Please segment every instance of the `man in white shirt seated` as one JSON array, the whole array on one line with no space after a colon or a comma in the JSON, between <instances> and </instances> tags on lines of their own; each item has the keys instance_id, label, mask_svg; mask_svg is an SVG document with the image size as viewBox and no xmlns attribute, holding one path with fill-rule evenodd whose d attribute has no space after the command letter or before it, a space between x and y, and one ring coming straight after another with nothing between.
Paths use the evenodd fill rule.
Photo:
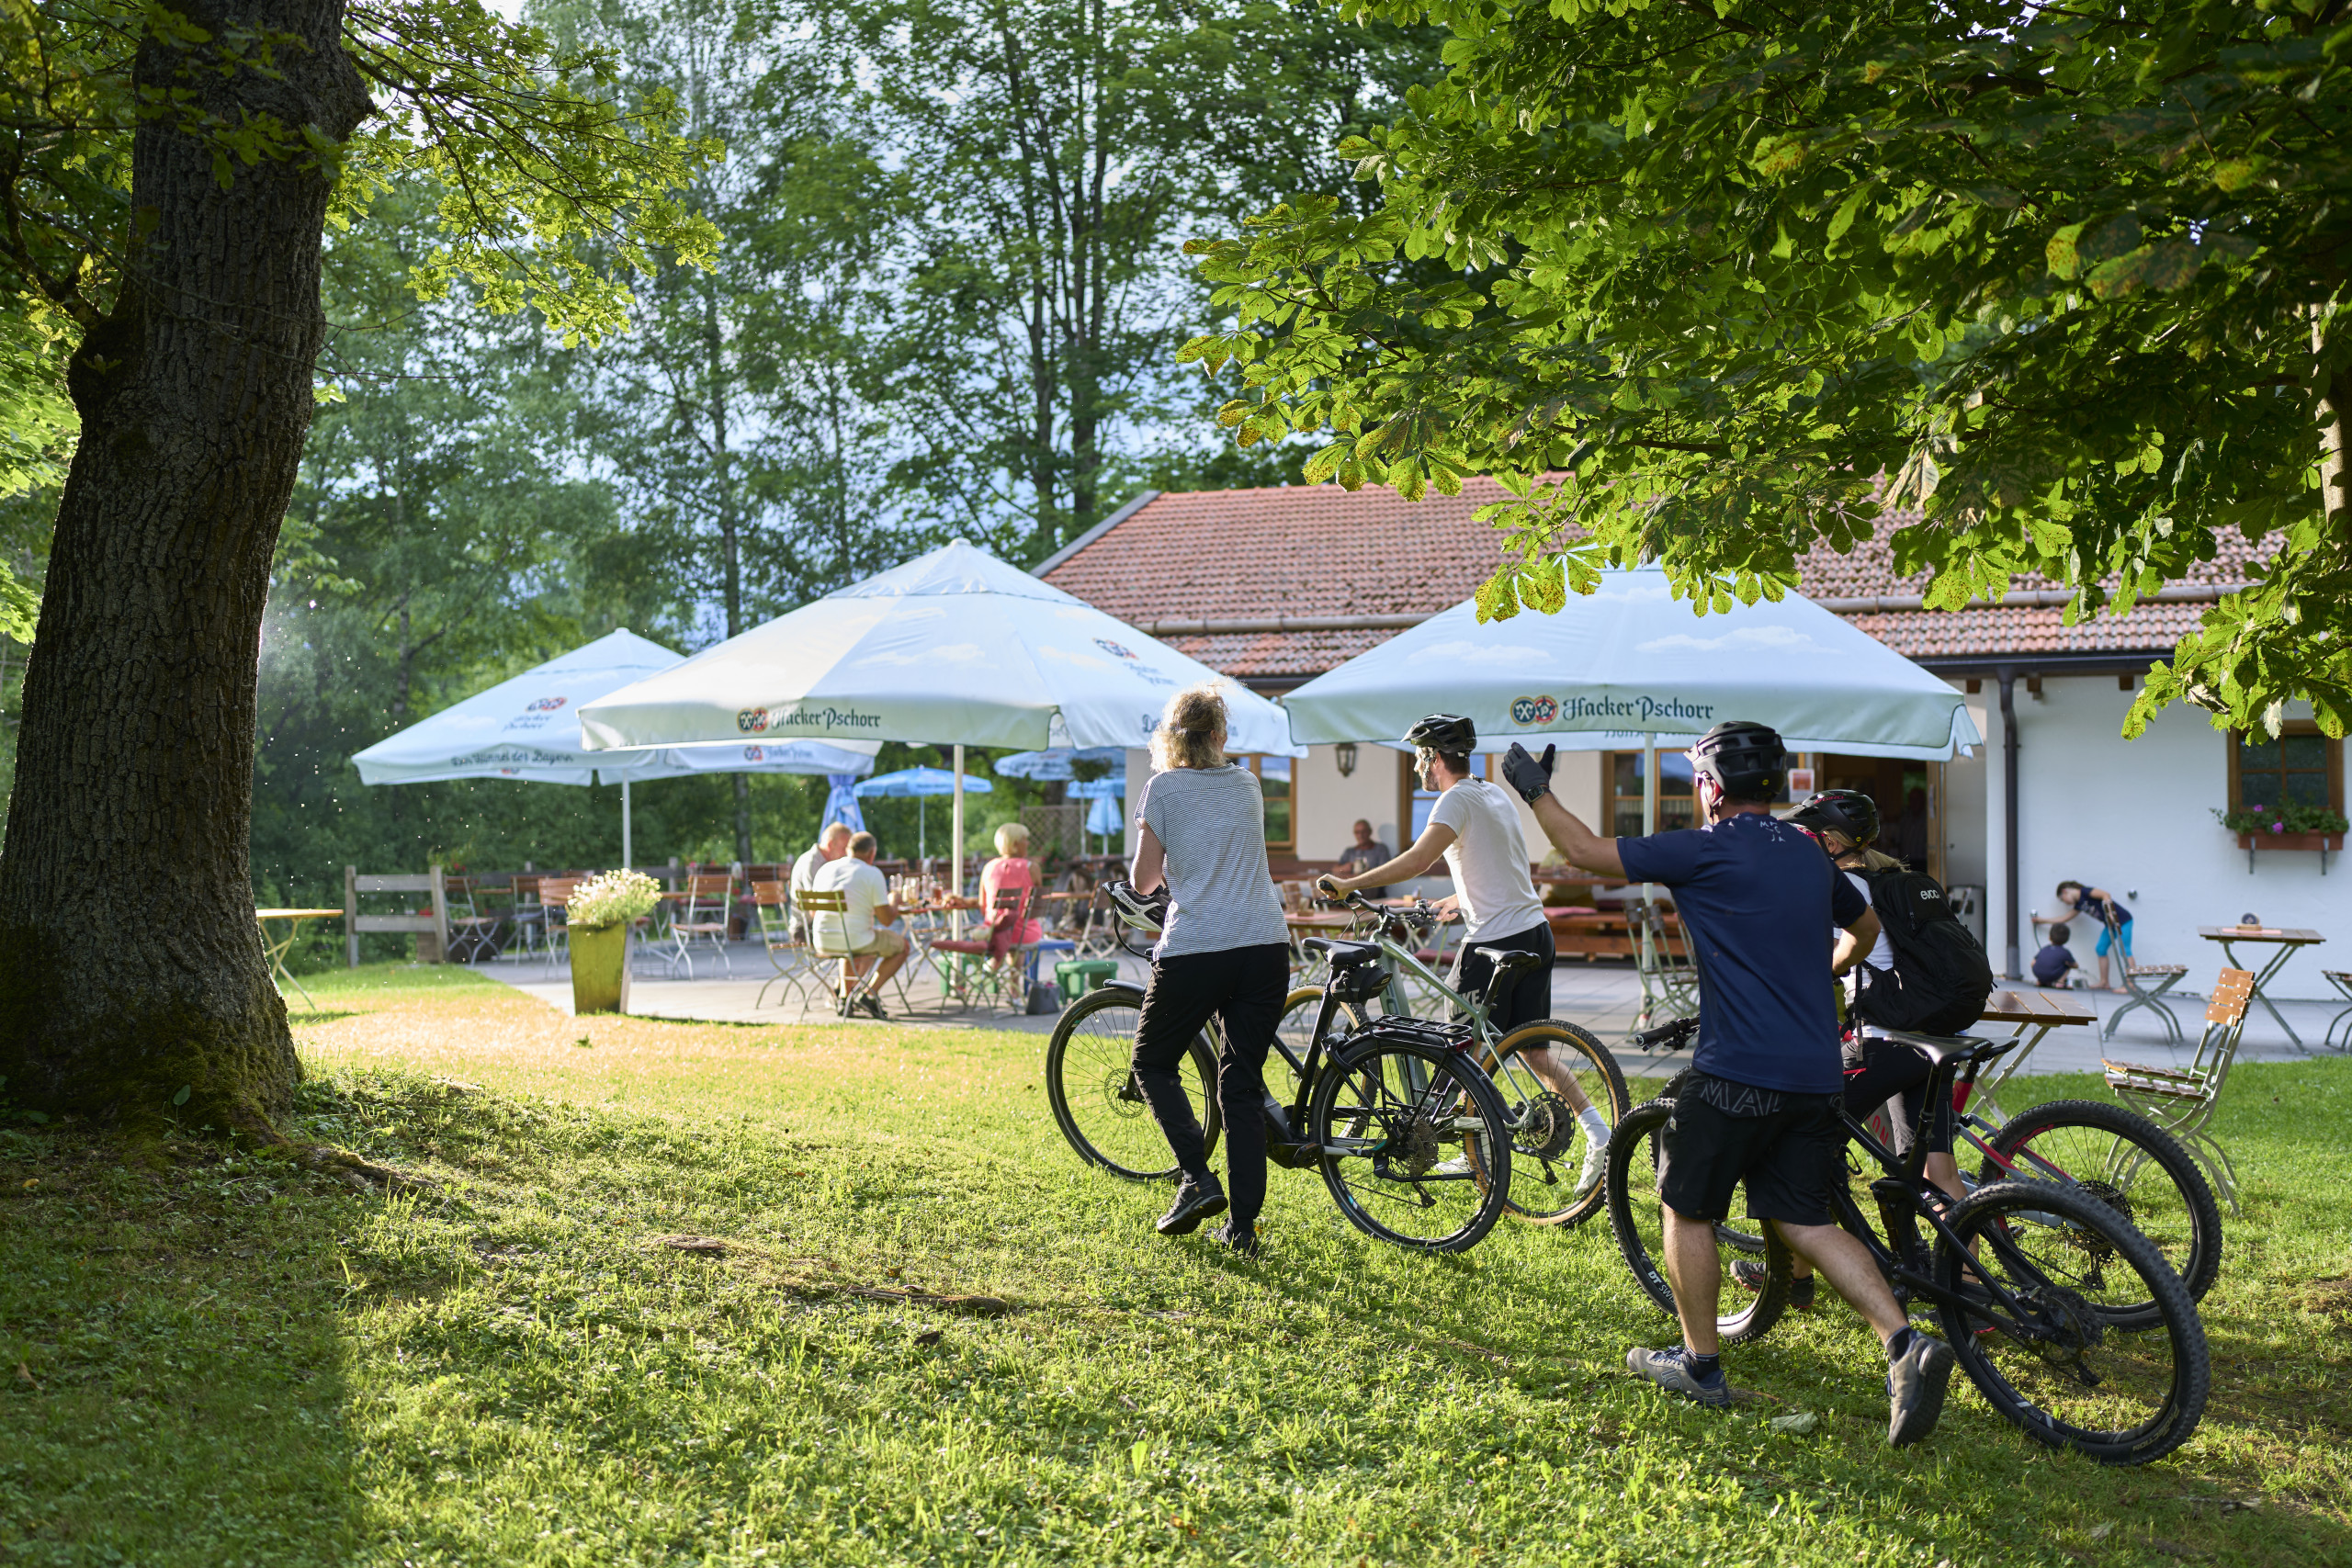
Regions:
<instances>
[{"instance_id":1,"label":"man in white shirt seated","mask_svg":"<svg viewBox=\"0 0 2352 1568\"><path fill-rule=\"evenodd\" d=\"M789 874L789 891L794 935L804 941L808 939L807 922L801 911L802 896L815 886L818 874L828 864L839 861L847 854L853 830L846 824L836 821L826 826L816 843L794 863Z\"/></svg>"},{"instance_id":2,"label":"man in white shirt seated","mask_svg":"<svg viewBox=\"0 0 2352 1568\"><path fill-rule=\"evenodd\" d=\"M888 881L874 863L879 848L875 835L859 831L849 838L846 855L825 864L817 874L813 889L845 893L847 953L856 959L881 958L880 968L856 999L855 1009L878 1021L888 1018L878 999L878 991L905 964L910 943L904 932L891 929L900 917L890 899ZM826 916L811 935L821 956L839 956L831 949L838 934Z\"/></svg>"}]
</instances>

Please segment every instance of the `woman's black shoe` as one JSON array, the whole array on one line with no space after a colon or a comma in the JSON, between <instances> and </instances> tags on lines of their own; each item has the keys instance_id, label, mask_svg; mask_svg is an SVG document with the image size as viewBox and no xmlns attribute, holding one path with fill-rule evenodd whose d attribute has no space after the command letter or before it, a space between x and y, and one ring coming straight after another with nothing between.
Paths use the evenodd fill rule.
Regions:
<instances>
[{"instance_id":1,"label":"woman's black shoe","mask_svg":"<svg viewBox=\"0 0 2352 1568\"><path fill-rule=\"evenodd\" d=\"M1253 1259L1259 1257L1261 1249L1260 1239L1254 1228L1239 1229L1229 1220L1212 1234L1212 1240L1229 1248L1241 1257Z\"/></svg>"},{"instance_id":2,"label":"woman's black shoe","mask_svg":"<svg viewBox=\"0 0 2352 1568\"><path fill-rule=\"evenodd\" d=\"M1187 1177L1179 1185L1172 1206L1157 1224L1159 1234L1170 1236L1189 1235L1206 1220L1227 1210L1227 1199L1219 1184L1212 1175L1202 1181Z\"/></svg>"}]
</instances>

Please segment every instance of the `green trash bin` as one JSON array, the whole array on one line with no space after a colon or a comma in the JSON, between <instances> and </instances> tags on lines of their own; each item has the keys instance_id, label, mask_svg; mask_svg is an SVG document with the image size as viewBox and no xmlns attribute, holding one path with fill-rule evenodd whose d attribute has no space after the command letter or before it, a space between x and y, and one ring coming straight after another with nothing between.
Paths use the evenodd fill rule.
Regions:
<instances>
[{"instance_id":1,"label":"green trash bin","mask_svg":"<svg viewBox=\"0 0 2352 1568\"><path fill-rule=\"evenodd\" d=\"M1053 969L1063 1006L1068 1006L1090 990L1096 989L1117 976L1118 966L1114 959L1073 959L1057 962Z\"/></svg>"}]
</instances>

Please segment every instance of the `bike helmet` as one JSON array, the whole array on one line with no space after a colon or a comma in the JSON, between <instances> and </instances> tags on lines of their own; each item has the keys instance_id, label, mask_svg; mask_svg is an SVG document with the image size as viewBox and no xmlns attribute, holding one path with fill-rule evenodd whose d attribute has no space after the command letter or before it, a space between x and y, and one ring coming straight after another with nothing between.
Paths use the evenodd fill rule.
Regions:
<instances>
[{"instance_id":1,"label":"bike helmet","mask_svg":"<svg viewBox=\"0 0 2352 1568\"><path fill-rule=\"evenodd\" d=\"M1855 846L1867 845L1877 838L1882 821L1872 798L1856 790L1833 789L1813 795L1788 818L1797 826L1815 830L1837 831Z\"/></svg>"},{"instance_id":2,"label":"bike helmet","mask_svg":"<svg viewBox=\"0 0 2352 1568\"><path fill-rule=\"evenodd\" d=\"M1786 753L1778 733L1769 726L1750 721L1729 721L1713 726L1690 750L1694 773L1713 779L1725 799L1740 801L1767 801L1783 787L1786 776Z\"/></svg>"},{"instance_id":3,"label":"bike helmet","mask_svg":"<svg viewBox=\"0 0 2352 1568\"><path fill-rule=\"evenodd\" d=\"M1462 716L1444 714L1432 714L1417 722L1402 738L1405 744L1447 755L1467 755L1476 747L1476 733L1473 721Z\"/></svg>"},{"instance_id":4,"label":"bike helmet","mask_svg":"<svg viewBox=\"0 0 2352 1568\"><path fill-rule=\"evenodd\" d=\"M1140 893L1127 881L1120 880L1106 884L1104 891L1119 919L1128 926L1156 934L1165 924L1170 903L1169 892L1164 886L1149 895Z\"/></svg>"}]
</instances>

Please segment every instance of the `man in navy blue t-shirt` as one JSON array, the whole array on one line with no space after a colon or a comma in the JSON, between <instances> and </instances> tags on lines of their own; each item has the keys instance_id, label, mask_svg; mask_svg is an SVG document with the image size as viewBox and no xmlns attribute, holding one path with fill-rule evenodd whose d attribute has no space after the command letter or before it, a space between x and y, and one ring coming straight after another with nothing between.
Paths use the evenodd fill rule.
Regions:
<instances>
[{"instance_id":1,"label":"man in navy blue t-shirt","mask_svg":"<svg viewBox=\"0 0 2352 1568\"><path fill-rule=\"evenodd\" d=\"M1888 1350L1891 1443L1914 1443L1934 1428L1954 1362L1949 1346L1912 1329L1864 1247L1834 1224L1829 1185L1843 1150L1842 1063L1833 994L1833 931L1852 934L1857 956L1873 947L1878 924L1868 902L1804 831L1774 818L1770 807L1785 782L1785 754L1777 733L1761 724L1719 724L1692 748L1693 781L1708 826L1633 839L1600 839L1550 795L1551 751L1540 761L1514 744L1504 770L1569 864L1671 887L1700 978L1701 1021L1694 1058L1663 1134L1657 1190L1665 1213L1665 1260L1685 1337L1680 1350L1631 1350L1628 1367L1663 1387L1713 1406L1733 1401L1719 1362L1715 1327L1723 1278L1713 1225L1726 1219L1735 1190L1745 1181L1748 1218L1768 1222L1876 1328Z\"/></svg>"}]
</instances>

